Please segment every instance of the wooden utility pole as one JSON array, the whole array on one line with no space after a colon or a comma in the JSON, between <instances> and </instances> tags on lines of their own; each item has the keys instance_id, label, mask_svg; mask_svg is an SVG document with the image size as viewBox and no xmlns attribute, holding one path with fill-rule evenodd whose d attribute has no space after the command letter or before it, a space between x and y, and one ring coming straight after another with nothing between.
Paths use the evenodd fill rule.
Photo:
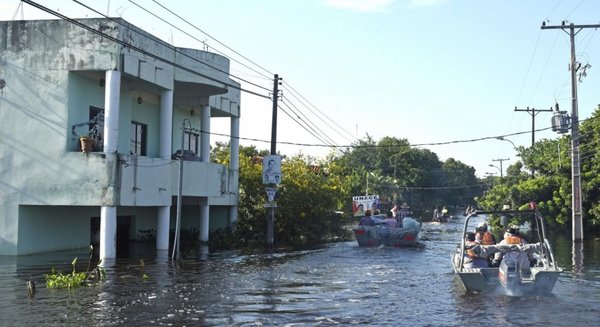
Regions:
<instances>
[{"instance_id":1,"label":"wooden utility pole","mask_svg":"<svg viewBox=\"0 0 600 327\"><path fill-rule=\"evenodd\" d=\"M535 116L540 112L552 112L553 110L552 108L548 109L539 109L531 108L527 107L526 109L519 109L515 106L514 112L515 111L523 111L527 112L531 115L532 119L532 144L531 142L532 147L534 146L535 142Z\"/></svg>"},{"instance_id":2,"label":"wooden utility pole","mask_svg":"<svg viewBox=\"0 0 600 327\"><path fill-rule=\"evenodd\" d=\"M503 177L503 161L507 161L511 158L502 159L498 158L500 159L492 159L492 161L498 161L500 164L500 176L502 180Z\"/></svg>"},{"instance_id":3,"label":"wooden utility pole","mask_svg":"<svg viewBox=\"0 0 600 327\"><path fill-rule=\"evenodd\" d=\"M280 83L280 79L277 74L274 74L273 98L272 115L271 147L271 155L276 155L277 124L277 116L278 102L279 92L278 87ZM274 235L275 213L275 207L268 207L267 220L266 244L267 248L271 249L274 244ZM276 185L272 186L275 187Z\"/></svg>"},{"instance_id":4,"label":"wooden utility pole","mask_svg":"<svg viewBox=\"0 0 600 327\"><path fill-rule=\"evenodd\" d=\"M552 26L546 26L544 21L540 29L561 29L567 33L570 37L571 50L570 63L572 98L571 127L571 136L572 162L571 164L572 172L572 232L573 242L583 242L582 208L581 189L580 155L579 148L579 126L578 111L577 88L576 74L579 67L576 61L575 50L575 35L584 28L600 28L600 24L584 25L576 25L572 23L567 26L563 20L562 25Z\"/></svg>"}]
</instances>

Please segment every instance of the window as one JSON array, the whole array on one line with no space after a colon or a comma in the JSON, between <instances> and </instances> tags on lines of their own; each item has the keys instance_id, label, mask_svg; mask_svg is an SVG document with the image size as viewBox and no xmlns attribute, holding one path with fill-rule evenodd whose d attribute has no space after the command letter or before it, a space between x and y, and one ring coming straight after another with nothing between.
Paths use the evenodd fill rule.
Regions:
<instances>
[{"instance_id":1,"label":"window","mask_svg":"<svg viewBox=\"0 0 600 327\"><path fill-rule=\"evenodd\" d=\"M140 155L145 157L147 150L147 126L148 125L133 121L131 123L131 140L130 153Z\"/></svg>"},{"instance_id":2,"label":"window","mask_svg":"<svg viewBox=\"0 0 600 327\"><path fill-rule=\"evenodd\" d=\"M199 134L187 131L184 134L184 150L191 150L197 157L198 153Z\"/></svg>"},{"instance_id":3,"label":"window","mask_svg":"<svg viewBox=\"0 0 600 327\"><path fill-rule=\"evenodd\" d=\"M93 147L94 151L103 152L103 142L104 120L104 109L92 106L89 106L89 117L88 126L89 128L88 135L90 135L94 141Z\"/></svg>"}]
</instances>

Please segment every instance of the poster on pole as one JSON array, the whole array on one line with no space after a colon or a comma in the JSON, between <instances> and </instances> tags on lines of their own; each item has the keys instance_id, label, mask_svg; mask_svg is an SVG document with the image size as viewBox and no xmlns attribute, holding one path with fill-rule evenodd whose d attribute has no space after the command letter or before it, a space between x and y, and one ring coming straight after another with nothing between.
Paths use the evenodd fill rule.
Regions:
<instances>
[{"instance_id":1,"label":"poster on pole","mask_svg":"<svg viewBox=\"0 0 600 327\"><path fill-rule=\"evenodd\" d=\"M277 203L275 200L277 189L275 188L267 187L265 189L267 196L267 200L265 204L264 203L264 207L269 208L275 208L277 207Z\"/></svg>"},{"instance_id":2,"label":"poster on pole","mask_svg":"<svg viewBox=\"0 0 600 327\"><path fill-rule=\"evenodd\" d=\"M370 210L373 215L375 210L379 211L379 195L365 195L363 196L353 196L352 201L352 206L353 216L357 217L361 217L365 215L365 210Z\"/></svg>"},{"instance_id":3,"label":"poster on pole","mask_svg":"<svg viewBox=\"0 0 600 327\"><path fill-rule=\"evenodd\" d=\"M282 179L281 168L281 155L268 155L263 158L263 184L280 184Z\"/></svg>"}]
</instances>

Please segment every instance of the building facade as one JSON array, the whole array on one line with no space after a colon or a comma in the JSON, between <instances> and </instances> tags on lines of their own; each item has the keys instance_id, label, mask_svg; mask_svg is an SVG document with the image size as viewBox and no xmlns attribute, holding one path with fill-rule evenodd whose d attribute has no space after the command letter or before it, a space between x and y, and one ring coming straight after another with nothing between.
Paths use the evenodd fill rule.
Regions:
<instances>
[{"instance_id":1,"label":"building facade","mask_svg":"<svg viewBox=\"0 0 600 327\"><path fill-rule=\"evenodd\" d=\"M209 52L172 46L121 19L96 19L60 20L0 21L0 255L20 255L85 247L98 243L101 258L114 258L119 247L139 238L155 234L157 250L167 250L174 239L168 235L176 228L176 217L180 216L182 229L198 229L200 241L208 241L209 230L232 226L237 219L238 189L238 148L240 105L240 85L229 77L229 59ZM230 119L231 157L229 166L209 162L211 119ZM82 145L82 136L93 139L91 148ZM178 211L178 197L182 205Z\"/></svg>"}]
</instances>

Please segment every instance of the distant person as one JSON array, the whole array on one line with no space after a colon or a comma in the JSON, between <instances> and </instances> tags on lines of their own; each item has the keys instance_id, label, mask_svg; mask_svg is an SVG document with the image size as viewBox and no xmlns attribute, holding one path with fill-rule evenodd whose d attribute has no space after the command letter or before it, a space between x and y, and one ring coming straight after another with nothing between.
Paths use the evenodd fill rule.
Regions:
<instances>
[{"instance_id":1,"label":"distant person","mask_svg":"<svg viewBox=\"0 0 600 327\"><path fill-rule=\"evenodd\" d=\"M432 221L434 221L434 222L439 220L439 211L438 207L435 207L434 211L433 209L433 214Z\"/></svg>"},{"instance_id":2,"label":"distant person","mask_svg":"<svg viewBox=\"0 0 600 327\"><path fill-rule=\"evenodd\" d=\"M400 208L398 216L399 219L404 219L402 218L408 217L412 215L412 212L407 204L408 203L403 203L401 207Z\"/></svg>"},{"instance_id":3,"label":"distant person","mask_svg":"<svg viewBox=\"0 0 600 327\"><path fill-rule=\"evenodd\" d=\"M374 226L375 224L375 223L371 215L371 211L370 210L366 210L365 212L365 216L361 218L358 225L361 226Z\"/></svg>"},{"instance_id":4,"label":"distant person","mask_svg":"<svg viewBox=\"0 0 600 327\"><path fill-rule=\"evenodd\" d=\"M392 216L397 220L399 219L399 215L400 207L397 203L390 211L392 212Z\"/></svg>"},{"instance_id":5,"label":"distant person","mask_svg":"<svg viewBox=\"0 0 600 327\"><path fill-rule=\"evenodd\" d=\"M397 227L397 222L395 218L394 219L393 214L390 210L387 214L387 215L383 222L389 227Z\"/></svg>"}]
</instances>

